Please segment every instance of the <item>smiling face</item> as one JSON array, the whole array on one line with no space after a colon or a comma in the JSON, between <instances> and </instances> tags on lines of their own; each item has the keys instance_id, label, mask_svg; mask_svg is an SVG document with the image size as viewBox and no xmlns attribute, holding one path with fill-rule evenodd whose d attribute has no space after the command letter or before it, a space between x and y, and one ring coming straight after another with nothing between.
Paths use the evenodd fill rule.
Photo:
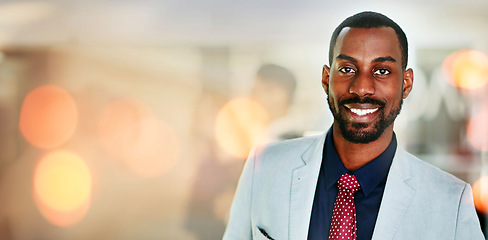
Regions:
<instances>
[{"instance_id":1,"label":"smiling face","mask_svg":"<svg viewBox=\"0 0 488 240\"><path fill-rule=\"evenodd\" d=\"M393 29L388 27L371 28L367 29L346 27L340 32L333 52L334 56L331 67L324 66L322 84L328 96L328 103L335 120L333 129L340 130L339 134L346 140L353 143L369 143L377 140L387 132L393 132L393 123L401 108L403 98L407 97L412 87L413 79L412 69L404 70L401 64L402 55L398 39Z\"/></svg>"}]
</instances>

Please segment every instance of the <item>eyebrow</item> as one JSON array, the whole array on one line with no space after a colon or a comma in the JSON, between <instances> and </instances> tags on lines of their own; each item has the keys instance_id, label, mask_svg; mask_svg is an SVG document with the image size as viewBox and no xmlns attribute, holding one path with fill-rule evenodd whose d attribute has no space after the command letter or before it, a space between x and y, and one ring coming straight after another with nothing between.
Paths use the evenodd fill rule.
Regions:
<instances>
[{"instance_id":1,"label":"eyebrow","mask_svg":"<svg viewBox=\"0 0 488 240\"><path fill-rule=\"evenodd\" d=\"M373 63L386 62L396 62L396 59L392 58L394 57L388 56L386 57L381 57L377 58L372 61Z\"/></svg>"},{"instance_id":2,"label":"eyebrow","mask_svg":"<svg viewBox=\"0 0 488 240\"><path fill-rule=\"evenodd\" d=\"M350 56L344 54L340 54L335 58L337 59L341 59L346 60L357 63L357 60L354 58Z\"/></svg>"},{"instance_id":3,"label":"eyebrow","mask_svg":"<svg viewBox=\"0 0 488 240\"><path fill-rule=\"evenodd\" d=\"M397 62L396 59L390 56L385 56L387 57L379 57L373 60L372 63L389 62ZM359 62L356 59L350 56L343 54L339 54L336 58L336 59L340 59L350 61L355 63Z\"/></svg>"}]
</instances>

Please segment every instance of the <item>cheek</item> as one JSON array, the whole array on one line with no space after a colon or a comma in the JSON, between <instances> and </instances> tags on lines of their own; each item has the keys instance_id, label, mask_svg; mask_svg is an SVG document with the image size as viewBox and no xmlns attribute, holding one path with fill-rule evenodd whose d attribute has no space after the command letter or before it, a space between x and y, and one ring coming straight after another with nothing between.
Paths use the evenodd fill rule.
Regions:
<instances>
[{"instance_id":1,"label":"cheek","mask_svg":"<svg viewBox=\"0 0 488 240\"><path fill-rule=\"evenodd\" d=\"M339 108L338 105L338 99L334 91L332 90L334 89L329 88L327 93L327 97L329 105L334 109L338 109Z\"/></svg>"},{"instance_id":2,"label":"cheek","mask_svg":"<svg viewBox=\"0 0 488 240\"><path fill-rule=\"evenodd\" d=\"M329 86L327 94L328 94L329 98L335 102L338 102L339 99L345 95L348 94L347 88L338 84L331 84Z\"/></svg>"},{"instance_id":3,"label":"cheek","mask_svg":"<svg viewBox=\"0 0 488 240\"><path fill-rule=\"evenodd\" d=\"M403 92L401 88L397 90L396 91L396 87L394 91L389 91L386 96L387 96L387 105L389 105L391 109L392 108L398 108L403 98Z\"/></svg>"},{"instance_id":4,"label":"cheek","mask_svg":"<svg viewBox=\"0 0 488 240\"><path fill-rule=\"evenodd\" d=\"M395 101L399 98L402 98L403 94L403 83L399 82L398 83L394 82L396 83L386 83L377 85L376 90L376 95L380 96L384 96L386 98L390 101Z\"/></svg>"}]
</instances>

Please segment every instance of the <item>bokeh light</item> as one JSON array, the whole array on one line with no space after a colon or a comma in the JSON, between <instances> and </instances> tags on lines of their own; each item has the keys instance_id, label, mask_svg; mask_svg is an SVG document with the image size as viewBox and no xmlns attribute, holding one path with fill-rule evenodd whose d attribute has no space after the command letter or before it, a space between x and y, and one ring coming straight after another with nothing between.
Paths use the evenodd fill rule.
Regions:
<instances>
[{"instance_id":1,"label":"bokeh light","mask_svg":"<svg viewBox=\"0 0 488 240\"><path fill-rule=\"evenodd\" d=\"M55 147L60 145L67 141L72 135L76 129L78 118L78 110L75 102L68 92L57 86L50 85L39 87L29 92L25 98L21 108L19 120L19 127L22 134L27 141L36 147L45 149Z\"/></svg>"},{"instance_id":2,"label":"bokeh light","mask_svg":"<svg viewBox=\"0 0 488 240\"><path fill-rule=\"evenodd\" d=\"M251 149L263 135L270 120L268 114L263 106L256 101L250 98L235 98L226 103L219 112L216 119L215 128L215 133L218 144L222 147L225 152L236 158L245 159L249 153Z\"/></svg>"},{"instance_id":3,"label":"bokeh light","mask_svg":"<svg viewBox=\"0 0 488 240\"><path fill-rule=\"evenodd\" d=\"M488 214L488 176L484 176L480 178L473 184L473 198L475 206L477 210L483 213Z\"/></svg>"},{"instance_id":4,"label":"bokeh light","mask_svg":"<svg viewBox=\"0 0 488 240\"><path fill-rule=\"evenodd\" d=\"M51 3L39 1L12 1L14 2L2 3L0 6L0 23L3 25L21 26L23 25L30 24L48 17L54 13L56 9L55 5Z\"/></svg>"},{"instance_id":5,"label":"bokeh light","mask_svg":"<svg viewBox=\"0 0 488 240\"><path fill-rule=\"evenodd\" d=\"M467 136L468 140L472 146L481 151L488 151L488 105L484 105L486 106L479 112L473 115L469 120L467 124Z\"/></svg>"},{"instance_id":6,"label":"bokeh light","mask_svg":"<svg viewBox=\"0 0 488 240\"><path fill-rule=\"evenodd\" d=\"M448 56L444 61L442 66L444 74L449 83L456 87L466 89L477 89L483 87L488 81L488 56L481 52L473 50L460 50Z\"/></svg>"},{"instance_id":7,"label":"bokeh light","mask_svg":"<svg viewBox=\"0 0 488 240\"><path fill-rule=\"evenodd\" d=\"M108 152L122 161L125 166L138 175L145 177L154 177L159 176L169 171L177 162L180 146L177 134L169 125L157 119L153 114L150 108L143 104L134 100L125 99L121 99L109 103L105 109L100 120L98 130L101 142Z\"/></svg>"},{"instance_id":8,"label":"bokeh light","mask_svg":"<svg viewBox=\"0 0 488 240\"><path fill-rule=\"evenodd\" d=\"M34 176L33 187L34 197L39 208L48 221L55 225L62 227L72 226L81 220L85 215L88 209L90 201L92 185L92 178L90 170L83 160L77 155L68 151L56 151L48 154L40 160L35 169Z\"/></svg>"}]
</instances>

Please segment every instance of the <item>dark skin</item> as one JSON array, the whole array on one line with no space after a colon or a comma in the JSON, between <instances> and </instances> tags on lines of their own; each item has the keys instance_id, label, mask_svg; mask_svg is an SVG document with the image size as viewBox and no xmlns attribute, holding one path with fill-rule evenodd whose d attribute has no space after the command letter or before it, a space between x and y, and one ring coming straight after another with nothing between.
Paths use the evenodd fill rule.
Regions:
<instances>
[{"instance_id":1,"label":"dark skin","mask_svg":"<svg viewBox=\"0 0 488 240\"><path fill-rule=\"evenodd\" d=\"M401 65L401 59L402 55L399 42L394 30L388 27L364 29L347 27L342 30L338 37L334 50L334 55L331 67L324 65L322 76L322 84L325 91L328 95L329 101L333 110L345 117L348 128L354 131L353 123L362 123L365 127L360 130L366 132L374 131L374 125L382 114L386 115L395 109L400 107L401 98L406 98L412 89L413 81L413 73L412 69L405 70ZM345 139L340 130L335 120L332 127L334 134L333 141L338 154L346 168L353 171L358 169L377 157L387 148L391 141L393 134L393 123L385 129L378 139L368 143L354 143ZM370 103L363 103L339 104L339 102L353 97L370 98L383 102L386 106L381 106Z\"/></svg>"}]
</instances>

